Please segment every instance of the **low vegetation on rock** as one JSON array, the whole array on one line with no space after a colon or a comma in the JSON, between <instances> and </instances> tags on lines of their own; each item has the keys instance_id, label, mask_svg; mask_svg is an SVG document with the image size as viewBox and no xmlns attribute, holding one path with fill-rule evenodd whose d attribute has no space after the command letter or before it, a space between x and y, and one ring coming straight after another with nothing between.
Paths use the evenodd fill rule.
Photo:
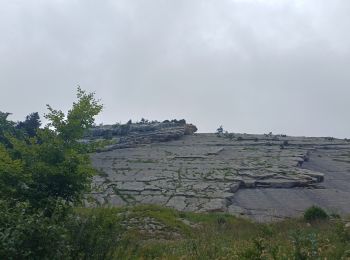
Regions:
<instances>
[{"instance_id":1,"label":"low vegetation on rock","mask_svg":"<svg viewBox=\"0 0 350 260\"><path fill-rule=\"evenodd\" d=\"M308 221L324 220L329 218L328 214L321 208L317 206L312 206L305 211L304 215L304 219Z\"/></svg>"},{"instance_id":2,"label":"low vegetation on rock","mask_svg":"<svg viewBox=\"0 0 350 260\"><path fill-rule=\"evenodd\" d=\"M346 221L339 219L320 220L310 224L303 219L293 219L270 223L255 223L248 220L239 218L223 213L202 213L180 212L169 208L147 205L132 207L106 208L88 209L76 209L77 213L84 216L101 215L105 216L109 219L114 219L119 223L118 227L119 237L113 247L106 248L108 257L112 259L261 259L347 259L350 255L350 230L346 225ZM96 230L107 229L103 224L96 222L94 227ZM95 244L86 244L90 248L94 248ZM90 258L89 254L84 257Z\"/></svg>"}]
</instances>

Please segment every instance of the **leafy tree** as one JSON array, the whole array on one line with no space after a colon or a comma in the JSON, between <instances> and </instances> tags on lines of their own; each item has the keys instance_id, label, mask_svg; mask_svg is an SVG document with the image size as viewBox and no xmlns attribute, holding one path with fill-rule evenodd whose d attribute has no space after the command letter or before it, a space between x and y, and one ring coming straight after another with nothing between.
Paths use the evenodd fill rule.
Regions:
<instances>
[{"instance_id":1,"label":"leafy tree","mask_svg":"<svg viewBox=\"0 0 350 260\"><path fill-rule=\"evenodd\" d=\"M12 131L13 127L14 127L14 123L12 122L7 119L10 114L11 116L11 113L5 112L1 112L0 110L0 130L2 134L6 131Z\"/></svg>"},{"instance_id":2,"label":"leafy tree","mask_svg":"<svg viewBox=\"0 0 350 260\"><path fill-rule=\"evenodd\" d=\"M74 203L79 202L82 196L88 189L90 185L90 178L94 172L84 145L78 142L85 129L93 124L95 116L101 111L102 107L94 97L93 93L88 94L79 88L77 96L78 100L69 111L66 117L62 111L50 108L47 116L49 123L46 127L39 129L40 122L38 114L34 113L28 116L25 121L16 125L7 119L9 113L0 113L0 202L6 202L5 206L14 209L21 203L26 205L26 212L32 211L33 217L43 214L48 218L53 215L60 204L63 208ZM8 235L15 235L18 230ZM18 221L23 219L18 215ZM22 131L26 134L21 135Z\"/></svg>"},{"instance_id":3,"label":"leafy tree","mask_svg":"<svg viewBox=\"0 0 350 260\"><path fill-rule=\"evenodd\" d=\"M8 137L13 147L11 153L14 155L12 159L17 160L21 166L20 173L13 172L13 176L16 176L19 184L14 189L15 193L9 193L11 197L17 194L15 198L22 201L29 200L30 204L35 207L46 208L60 200L64 203L71 203L79 201L90 185L90 179L94 171L90 164L89 157L83 144L79 143L79 139L82 138L85 129L91 127L94 122L94 118L103 108L94 97L94 93L87 93L79 88L78 89L77 97L78 101L73 104L73 108L67 112L67 117L61 110L55 110L48 106L50 112L45 116L49 121L48 125L42 129L38 129L36 136L23 140L13 137ZM5 184L9 187L14 187L15 181Z\"/></svg>"},{"instance_id":4,"label":"leafy tree","mask_svg":"<svg viewBox=\"0 0 350 260\"><path fill-rule=\"evenodd\" d=\"M41 125L40 118L38 112L34 112L36 113L32 113L26 117L25 121L21 122L19 122L16 126L16 128L24 131L29 137L33 137L35 136L37 131Z\"/></svg>"},{"instance_id":5,"label":"leafy tree","mask_svg":"<svg viewBox=\"0 0 350 260\"><path fill-rule=\"evenodd\" d=\"M4 144L7 147L13 147L9 139L9 135L23 140L27 137L34 137L41 124L39 114L36 112L31 114L26 117L25 121L23 121L16 123L7 119L11 113L0 112L0 143Z\"/></svg>"},{"instance_id":6,"label":"leafy tree","mask_svg":"<svg viewBox=\"0 0 350 260\"><path fill-rule=\"evenodd\" d=\"M102 106L94 97L94 93L87 93L78 87L77 100L66 116L62 111L53 109L48 105L49 113L45 116L49 121L48 125L43 128L38 128L40 122L37 113L30 114L24 122L17 125L7 119L9 113L0 113L0 258L4 259L13 258L47 258L52 257L65 258L60 252L66 246L64 241L67 231L64 225L72 205L81 201L82 196L89 188L94 170L91 165L87 147L79 141L82 137L85 130L93 125L95 116L102 110Z\"/></svg>"},{"instance_id":7,"label":"leafy tree","mask_svg":"<svg viewBox=\"0 0 350 260\"><path fill-rule=\"evenodd\" d=\"M55 110L50 105L46 105L49 111L44 117L50 121L47 127L53 127L55 134L67 143L72 142L76 142L81 138L82 138L85 130L93 126L94 122L94 117L100 113L103 107L94 97L94 93L87 93L78 86L77 94L78 102L74 102L72 109L68 111L67 116L60 110Z\"/></svg>"},{"instance_id":8,"label":"leafy tree","mask_svg":"<svg viewBox=\"0 0 350 260\"><path fill-rule=\"evenodd\" d=\"M7 139L5 135L6 133L14 135L15 133L15 123L7 119L10 114L11 116L11 113L1 112L0 110L0 143L6 145L6 146L10 146L9 140Z\"/></svg>"},{"instance_id":9,"label":"leafy tree","mask_svg":"<svg viewBox=\"0 0 350 260\"><path fill-rule=\"evenodd\" d=\"M28 173L24 172L23 168L24 168L23 162L19 159L15 159L11 158L11 155L8 149L2 144L0 144L0 198L3 199L10 200L22 196L27 188L26 183L28 183L31 177Z\"/></svg>"}]
</instances>

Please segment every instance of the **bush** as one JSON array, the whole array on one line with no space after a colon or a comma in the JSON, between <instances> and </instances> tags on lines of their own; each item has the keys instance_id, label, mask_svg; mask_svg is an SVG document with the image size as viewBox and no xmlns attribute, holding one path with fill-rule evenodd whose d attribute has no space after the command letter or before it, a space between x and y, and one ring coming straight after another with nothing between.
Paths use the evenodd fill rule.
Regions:
<instances>
[{"instance_id":1,"label":"bush","mask_svg":"<svg viewBox=\"0 0 350 260\"><path fill-rule=\"evenodd\" d=\"M69 242L67 239L67 231L63 225L56 217L47 218L42 211L33 211L27 203L17 203L14 205L10 205L7 202L0 200L0 259L47 259L51 258L56 259L65 259L68 257L69 249ZM62 213L60 208L57 208L58 217L59 219Z\"/></svg>"},{"instance_id":2,"label":"bush","mask_svg":"<svg viewBox=\"0 0 350 260\"><path fill-rule=\"evenodd\" d=\"M219 138L224 132L224 130L222 125L220 125L216 131L216 134Z\"/></svg>"},{"instance_id":3,"label":"bush","mask_svg":"<svg viewBox=\"0 0 350 260\"><path fill-rule=\"evenodd\" d=\"M328 219L329 217L327 213L321 208L316 206L312 206L306 210L304 214L304 218L306 221L323 220Z\"/></svg>"},{"instance_id":4,"label":"bush","mask_svg":"<svg viewBox=\"0 0 350 260\"><path fill-rule=\"evenodd\" d=\"M67 226L70 232L71 254L72 259L111 259L113 256L119 243L122 232L121 220L118 216L118 210L111 208L97 208L95 209L81 209L72 216L70 221L68 221Z\"/></svg>"}]
</instances>

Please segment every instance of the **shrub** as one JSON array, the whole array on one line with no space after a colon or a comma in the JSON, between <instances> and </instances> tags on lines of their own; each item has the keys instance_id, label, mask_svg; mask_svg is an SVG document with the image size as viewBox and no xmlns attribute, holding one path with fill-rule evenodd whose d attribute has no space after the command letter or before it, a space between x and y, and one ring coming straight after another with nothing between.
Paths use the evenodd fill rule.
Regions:
<instances>
[{"instance_id":1,"label":"shrub","mask_svg":"<svg viewBox=\"0 0 350 260\"><path fill-rule=\"evenodd\" d=\"M304 218L306 221L323 220L328 219L329 217L327 213L321 208L316 206L312 206L306 210L304 214Z\"/></svg>"},{"instance_id":2,"label":"shrub","mask_svg":"<svg viewBox=\"0 0 350 260\"><path fill-rule=\"evenodd\" d=\"M60 218L62 214L62 208L56 208L57 216L49 218L44 215L43 211L38 210L33 212L28 203L17 203L14 205L10 205L7 202L0 200L0 259L47 259L51 258L56 259L67 259L69 252L69 243L67 239L67 231L57 218Z\"/></svg>"},{"instance_id":3,"label":"shrub","mask_svg":"<svg viewBox=\"0 0 350 260\"><path fill-rule=\"evenodd\" d=\"M72 259L111 259L120 241L121 234L123 229L121 225L120 217L118 217L118 210L111 208L99 208L95 209L81 209L68 221L67 226L70 232L71 254Z\"/></svg>"},{"instance_id":4,"label":"shrub","mask_svg":"<svg viewBox=\"0 0 350 260\"><path fill-rule=\"evenodd\" d=\"M216 131L216 134L219 138L224 132L224 130L222 125L220 125Z\"/></svg>"}]
</instances>

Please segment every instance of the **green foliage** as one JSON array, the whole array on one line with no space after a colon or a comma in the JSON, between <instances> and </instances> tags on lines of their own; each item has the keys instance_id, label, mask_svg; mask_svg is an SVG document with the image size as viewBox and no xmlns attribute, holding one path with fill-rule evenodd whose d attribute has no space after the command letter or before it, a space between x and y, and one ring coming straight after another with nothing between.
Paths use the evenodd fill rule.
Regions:
<instances>
[{"instance_id":1,"label":"green foliage","mask_svg":"<svg viewBox=\"0 0 350 260\"><path fill-rule=\"evenodd\" d=\"M118 220L128 224L128 219L138 219L142 224L142 219L152 219L166 225L161 230L167 234L172 233L178 233L176 237L164 239L164 235L160 233L147 233L147 231L133 228L122 231L121 238L116 248L115 259L294 259L298 260L307 259L346 259L349 254L350 246L345 227L341 220L333 220L336 222L316 222L311 226L299 219L289 220L267 224L254 223L225 214L216 213L204 214L177 211L157 206L139 206L135 207L119 208L118 215L127 217ZM185 224L186 228L181 227L178 222ZM344 235L339 236L340 227Z\"/></svg>"},{"instance_id":2,"label":"green foliage","mask_svg":"<svg viewBox=\"0 0 350 260\"><path fill-rule=\"evenodd\" d=\"M6 136L6 134L9 134L14 135L15 133L15 123L7 119L8 117L11 113L5 113L0 111L0 144L2 144L6 146L6 147L10 146L10 144Z\"/></svg>"},{"instance_id":3,"label":"green foliage","mask_svg":"<svg viewBox=\"0 0 350 260\"><path fill-rule=\"evenodd\" d=\"M49 107L49 113L45 117L50 120L48 125L45 128L36 130L36 135L32 137L22 136L19 138L10 131L13 124L7 121L4 115L2 122L3 135L10 144L10 148L5 147L4 145L0 146L0 187L4 188L0 192L1 199L29 202L32 207L39 208L49 211L52 205L58 200L64 203L74 203L79 202L83 194L87 191L90 186L90 179L94 172L90 164L90 160L85 146L78 141L83 135L84 130L92 125L94 121L94 117L101 111L102 107L94 98L93 93L87 94L78 87L77 102L73 103L73 107L68 113L66 117L62 111L55 110ZM26 118L28 122L37 122L37 117L34 115ZM35 124L25 123L23 127Z\"/></svg>"},{"instance_id":4,"label":"green foliage","mask_svg":"<svg viewBox=\"0 0 350 260\"><path fill-rule=\"evenodd\" d=\"M176 210L169 208L165 208L160 206L154 205L138 205L133 208L129 213L129 217L134 218L142 218L147 217L154 218L158 220L162 223L166 225L169 232L175 231L179 231L183 233L190 234L191 231L190 228L179 219L180 218L179 214Z\"/></svg>"},{"instance_id":5,"label":"green foliage","mask_svg":"<svg viewBox=\"0 0 350 260\"><path fill-rule=\"evenodd\" d=\"M103 107L94 97L94 93L87 93L78 87L77 95L78 101L73 103L72 109L68 111L67 116L60 110L53 109L50 105L46 105L49 111L44 117L50 121L48 126L54 128L54 132L63 140L67 143L74 142L83 137L84 132L93 125L94 121L94 117L100 113Z\"/></svg>"},{"instance_id":6,"label":"green foliage","mask_svg":"<svg viewBox=\"0 0 350 260\"><path fill-rule=\"evenodd\" d=\"M254 260L261 260L268 259L266 252L265 253L266 249L265 241L261 238L254 238L251 246L249 246L242 251L239 255L241 259Z\"/></svg>"},{"instance_id":7,"label":"green foliage","mask_svg":"<svg viewBox=\"0 0 350 260\"><path fill-rule=\"evenodd\" d=\"M0 201L0 255L1 259L38 259L55 258L64 259L69 251L69 247L67 243L67 233L65 228L59 222L60 214L49 218L45 216L44 212L40 211L33 211L28 203L17 203L14 205L10 205L4 201ZM58 208L56 212L60 211Z\"/></svg>"},{"instance_id":8,"label":"green foliage","mask_svg":"<svg viewBox=\"0 0 350 260\"><path fill-rule=\"evenodd\" d=\"M120 241L121 235L123 228L121 225L121 219L118 215L118 209L100 208L96 209L82 209L78 210L76 215L72 218L70 220L67 225L69 230L71 245L72 249L71 254L72 259L111 259Z\"/></svg>"},{"instance_id":9,"label":"green foliage","mask_svg":"<svg viewBox=\"0 0 350 260\"><path fill-rule=\"evenodd\" d=\"M293 255L294 259L302 260L311 259L319 259L319 244L317 236L315 233L308 233L297 230L292 232L291 236L291 240L293 245Z\"/></svg>"},{"instance_id":10,"label":"green foliage","mask_svg":"<svg viewBox=\"0 0 350 260\"><path fill-rule=\"evenodd\" d=\"M26 117L25 121L21 122L20 122L16 125L16 129L22 130L30 137L34 137L41 124L39 115L36 111L35 113L32 113Z\"/></svg>"},{"instance_id":11,"label":"green foliage","mask_svg":"<svg viewBox=\"0 0 350 260\"><path fill-rule=\"evenodd\" d=\"M304 219L307 221L324 220L328 219L329 217L327 213L321 208L316 206L312 206L305 211L304 215Z\"/></svg>"},{"instance_id":12,"label":"green foliage","mask_svg":"<svg viewBox=\"0 0 350 260\"><path fill-rule=\"evenodd\" d=\"M335 224L336 228L336 232L338 237L341 241L345 243L349 243L350 245L350 228L345 226L346 225L342 222L338 222Z\"/></svg>"},{"instance_id":13,"label":"green foliage","mask_svg":"<svg viewBox=\"0 0 350 260\"><path fill-rule=\"evenodd\" d=\"M31 208L26 204L20 203L9 211L0 204L0 256L5 259L13 257L24 258L25 253L29 258L90 259L298 259L347 259L350 251L349 236L349 231L342 220L337 220L325 222L315 222L311 227L302 220L289 220L267 224L254 223L225 214L215 213L202 214L178 211L163 207L147 205L132 207L117 208L77 209L67 215L67 210L57 207L52 218L45 217L43 213L31 213ZM142 228L147 221L162 223L162 228L156 232ZM36 240L32 242L28 236L22 234L28 234ZM17 224L20 230L10 228Z\"/></svg>"},{"instance_id":14,"label":"green foliage","mask_svg":"<svg viewBox=\"0 0 350 260\"><path fill-rule=\"evenodd\" d=\"M1 259L46 259L50 258L57 259L110 259L115 252L119 242L122 233L121 220L117 214L117 210L109 209L99 209L83 210L72 212L67 207L57 206L52 216L47 217L43 211L38 210L34 211L28 203L18 203L15 205L10 205L0 200L0 255Z\"/></svg>"},{"instance_id":15,"label":"green foliage","mask_svg":"<svg viewBox=\"0 0 350 260\"><path fill-rule=\"evenodd\" d=\"M39 115L37 112L29 114L24 121L16 123L7 119L10 113L6 113L0 112L0 144L4 145L8 148L12 148L12 145L9 139L10 136L23 140L27 137L34 137L41 124Z\"/></svg>"},{"instance_id":16,"label":"green foliage","mask_svg":"<svg viewBox=\"0 0 350 260\"><path fill-rule=\"evenodd\" d=\"M0 144L0 198L7 198L9 199L21 196L26 191L27 187L24 183L27 183L30 178L30 174L23 171L24 165L23 167L23 162L19 159L15 159L11 158L11 155L8 149L2 144Z\"/></svg>"},{"instance_id":17,"label":"green foliage","mask_svg":"<svg viewBox=\"0 0 350 260\"><path fill-rule=\"evenodd\" d=\"M61 110L55 110L48 106L50 112L45 116L49 121L48 125L43 128L39 128L40 122L37 113L30 114L24 122L16 123L7 120L9 113L0 113L0 259L14 258L16 259L29 258L33 259L52 258L64 259L70 253L72 241L68 237L69 233L66 224L70 218L75 217L69 212L72 205L80 203L82 197L90 188L92 176L95 172L91 165L88 152L92 148L82 144L79 140L87 128L91 127L94 122L94 117L101 111L102 107L94 97L93 93L87 93L78 88L77 97L78 101L74 103L72 109L68 111L67 116Z\"/></svg>"}]
</instances>

